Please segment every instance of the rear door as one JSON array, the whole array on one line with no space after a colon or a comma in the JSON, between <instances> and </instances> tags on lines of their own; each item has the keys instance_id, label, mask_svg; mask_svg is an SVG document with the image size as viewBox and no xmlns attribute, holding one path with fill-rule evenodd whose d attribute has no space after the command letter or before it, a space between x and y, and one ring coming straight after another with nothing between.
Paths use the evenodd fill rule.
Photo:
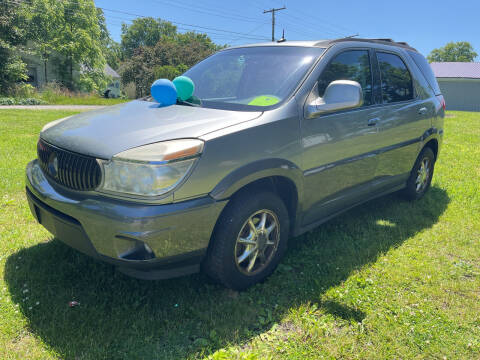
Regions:
<instances>
[{"instance_id":1,"label":"rear door","mask_svg":"<svg viewBox=\"0 0 480 360\"><path fill-rule=\"evenodd\" d=\"M316 86L312 91L311 97L322 97L327 86L334 80L353 80L358 82L362 87L364 98L363 107L321 115L315 118L309 119L304 118L302 122L303 165L304 171L304 190L305 198L303 204L304 210L303 227L313 223L357 202L363 197L367 197L371 190L370 182L374 179L377 160L374 154L377 148L376 139L377 135L376 120L382 110L376 105L372 95L373 79L370 48L356 48L341 51L333 55L327 65L321 73Z\"/></svg>"},{"instance_id":2,"label":"rear door","mask_svg":"<svg viewBox=\"0 0 480 360\"><path fill-rule=\"evenodd\" d=\"M400 51L396 52L382 49L375 49L374 66L379 75L380 87L380 100L382 104L378 123L379 137L377 142L378 146L378 165L376 171L374 185L378 191L403 184L412 168L416 159L421 141L421 137L430 126L431 118L435 112L434 105L422 91L413 74L413 67L410 59Z\"/></svg>"}]
</instances>

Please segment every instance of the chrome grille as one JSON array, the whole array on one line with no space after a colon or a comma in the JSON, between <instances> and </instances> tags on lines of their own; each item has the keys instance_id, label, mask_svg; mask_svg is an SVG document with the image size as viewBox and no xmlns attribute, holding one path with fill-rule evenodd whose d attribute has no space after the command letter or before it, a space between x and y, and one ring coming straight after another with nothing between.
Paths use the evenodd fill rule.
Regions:
<instances>
[{"instance_id":1,"label":"chrome grille","mask_svg":"<svg viewBox=\"0 0 480 360\"><path fill-rule=\"evenodd\" d=\"M37 146L38 159L43 172L58 183L68 188L79 191L86 191L93 190L100 184L101 178L101 169L95 158L82 155L61 149L53 146L40 139Z\"/></svg>"}]
</instances>

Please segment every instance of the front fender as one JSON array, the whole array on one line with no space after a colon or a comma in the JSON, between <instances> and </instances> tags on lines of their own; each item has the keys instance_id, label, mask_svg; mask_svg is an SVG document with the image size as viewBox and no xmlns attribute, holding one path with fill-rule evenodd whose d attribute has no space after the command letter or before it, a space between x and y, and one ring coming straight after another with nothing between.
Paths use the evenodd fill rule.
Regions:
<instances>
[{"instance_id":1,"label":"front fender","mask_svg":"<svg viewBox=\"0 0 480 360\"><path fill-rule=\"evenodd\" d=\"M222 179L210 193L210 196L216 200L221 200L229 198L237 191L246 185L258 180L275 176L284 177L292 181L297 188L298 200L303 199L303 177L301 169L293 163L284 159L273 158L271 159L264 159L253 162L236 169Z\"/></svg>"}]
</instances>

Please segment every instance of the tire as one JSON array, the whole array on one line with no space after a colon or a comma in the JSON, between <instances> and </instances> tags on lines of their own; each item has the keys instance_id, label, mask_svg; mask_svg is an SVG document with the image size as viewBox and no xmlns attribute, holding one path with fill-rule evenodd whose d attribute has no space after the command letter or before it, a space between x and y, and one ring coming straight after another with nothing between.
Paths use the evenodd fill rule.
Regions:
<instances>
[{"instance_id":1,"label":"tire","mask_svg":"<svg viewBox=\"0 0 480 360\"><path fill-rule=\"evenodd\" d=\"M276 195L270 192L265 192L250 194L244 192L234 197L221 215L216 225L203 269L208 276L229 288L236 290L243 290L267 278L276 268L286 250L289 232L289 219L288 212L282 200Z\"/></svg>"},{"instance_id":2,"label":"tire","mask_svg":"<svg viewBox=\"0 0 480 360\"><path fill-rule=\"evenodd\" d=\"M434 171L435 159L435 155L430 147L425 147L421 152L418 157L412 170L409 178L407 182L407 185L403 192L404 197L408 200L412 201L417 200L424 196L424 195L430 186ZM426 172L422 169L426 169L427 173Z\"/></svg>"}]
</instances>

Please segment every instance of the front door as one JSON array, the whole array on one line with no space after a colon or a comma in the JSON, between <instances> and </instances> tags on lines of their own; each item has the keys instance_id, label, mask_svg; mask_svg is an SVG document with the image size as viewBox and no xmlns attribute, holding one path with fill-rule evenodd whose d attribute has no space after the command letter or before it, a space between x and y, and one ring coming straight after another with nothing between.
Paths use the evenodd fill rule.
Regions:
<instances>
[{"instance_id":1,"label":"front door","mask_svg":"<svg viewBox=\"0 0 480 360\"><path fill-rule=\"evenodd\" d=\"M304 214L302 225L307 226L368 197L371 192L370 184L374 177L377 164L377 158L374 151L378 149L377 143L377 128L376 124L381 108L376 105L372 95L373 81L369 49L354 49L341 52L334 57L321 74L314 92L318 92L318 96L322 97L327 86L334 80L351 80L356 81L362 86L364 101L361 107L350 110L336 112L310 119L303 119L302 126L303 162L304 182Z\"/></svg>"}]
</instances>

